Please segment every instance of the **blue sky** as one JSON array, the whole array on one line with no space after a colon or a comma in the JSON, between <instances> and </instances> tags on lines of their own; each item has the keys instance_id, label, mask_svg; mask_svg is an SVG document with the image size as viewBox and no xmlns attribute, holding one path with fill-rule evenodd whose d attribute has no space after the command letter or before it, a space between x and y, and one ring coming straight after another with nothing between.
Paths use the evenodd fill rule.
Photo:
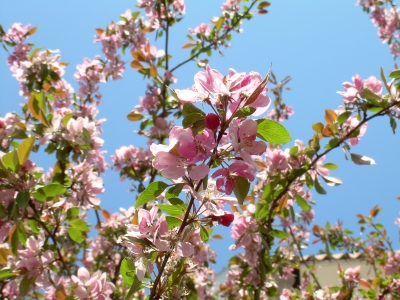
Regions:
<instances>
[{"instance_id":1,"label":"blue sky","mask_svg":"<svg viewBox=\"0 0 400 300\"><path fill-rule=\"evenodd\" d=\"M351 1L288 1L272 1L268 15L258 16L243 24L244 32L233 36L231 48L225 50L223 58L217 52L209 59L211 67L225 73L231 68L244 72L256 71L263 75L267 73L271 62L277 78L292 75L291 90L284 93L285 102L294 107L295 115L285 123L293 138L308 141L312 136L311 124L323 120L325 107L335 109L341 104L341 97L335 93L342 90L342 82L351 81L351 77L358 73L363 79L372 75L379 76L380 66L388 73L395 67L387 45L382 45L377 36L377 31L366 14ZM341 218L346 226L358 233L355 215L359 213L367 214L374 205L379 204L383 210L378 220L388 227L388 232L398 249L398 230L393 223L399 212L399 203L396 199L400 194L397 185L399 181L400 163L398 136L392 134L388 119L383 118L370 122L366 135L357 146L353 148L353 152L375 158L377 166L357 166L345 160L342 151L338 149L326 158L326 162L334 162L340 167L330 175L343 179L343 185L339 187L326 187L327 195L323 196L313 193L316 203L316 222L322 226L328 221L332 224ZM128 9L135 10L135 1L76 1L21 1L1 0L0 5L0 20L5 30L15 22L28 23L38 27L36 34L30 39L36 46L51 49L61 49L62 61L70 63L65 78L77 89L73 76L76 66L86 57L91 58L100 53L100 44L93 44L94 28L104 28ZM125 116L138 102L138 96L144 95L146 82L128 64L123 80L111 82L100 87L104 98L99 117L107 118L104 128L105 149L109 156L122 145L142 146L146 142L133 132L137 124L128 121ZM170 52L174 55L172 66L188 57L189 50L180 49L187 41L185 37L188 29L219 15L222 1L210 0L187 0L187 16L171 30ZM5 62L8 54L0 49L0 116L10 111L20 111L19 104L25 101L18 94L18 86ZM102 198L102 207L111 212L134 204L135 195L128 192L129 182L120 184L117 173L109 170L104 178L106 191ZM178 82L173 88L187 88L193 84L193 76L198 70L194 64L187 64L176 72ZM232 242L228 236L228 231L218 227L215 231L226 235L225 241L217 241L212 244L220 255L216 270L220 269L228 262L227 248ZM37 159L39 166L47 168L55 164L44 156ZM125 57L128 62L132 59L128 53ZM308 255L315 252L314 248L307 251Z\"/></svg>"}]
</instances>

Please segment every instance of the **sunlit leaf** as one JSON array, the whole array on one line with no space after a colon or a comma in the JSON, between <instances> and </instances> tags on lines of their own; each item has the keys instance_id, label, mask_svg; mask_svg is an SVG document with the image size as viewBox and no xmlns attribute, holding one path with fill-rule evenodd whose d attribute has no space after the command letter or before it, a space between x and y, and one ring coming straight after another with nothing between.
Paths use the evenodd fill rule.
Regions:
<instances>
[{"instance_id":1,"label":"sunlit leaf","mask_svg":"<svg viewBox=\"0 0 400 300\"><path fill-rule=\"evenodd\" d=\"M142 70L144 68L140 62L135 60L131 62L130 65L131 67L138 70Z\"/></svg>"},{"instance_id":2,"label":"sunlit leaf","mask_svg":"<svg viewBox=\"0 0 400 300\"><path fill-rule=\"evenodd\" d=\"M89 230L89 228L88 224L84 221L80 219L75 219L69 222L69 224L70 226L79 230L85 232Z\"/></svg>"},{"instance_id":3,"label":"sunlit leaf","mask_svg":"<svg viewBox=\"0 0 400 300\"><path fill-rule=\"evenodd\" d=\"M328 125L329 124L334 124L336 122L337 118L338 118L336 113L332 110L330 109L325 109L325 119Z\"/></svg>"},{"instance_id":4,"label":"sunlit leaf","mask_svg":"<svg viewBox=\"0 0 400 300\"><path fill-rule=\"evenodd\" d=\"M156 78L158 74L157 68L156 66L152 64L150 67L150 69L149 73L152 78Z\"/></svg>"},{"instance_id":5,"label":"sunlit leaf","mask_svg":"<svg viewBox=\"0 0 400 300\"><path fill-rule=\"evenodd\" d=\"M33 136L22 141L20 145L17 150L18 157L19 161L19 164L22 165L25 163L29 156L34 144L35 140L35 139Z\"/></svg>"},{"instance_id":6,"label":"sunlit leaf","mask_svg":"<svg viewBox=\"0 0 400 300\"><path fill-rule=\"evenodd\" d=\"M135 271L135 267L132 261L128 258L124 258L121 263L120 272L122 276L123 279L127 284L132 285L134 281Z\"/></svg>"},{"instance_id":7,"label":"sunlit leaf","mask_svg":"<svg viewBox=\"0 0 400 300\"><path fill-rule=\"evenodd\" d=\"M30 29L26 34L28 35L32 35L36 32L38 27L34 27Z\"/></svg>"},{"instance_id":8,"label":"sunlit leaf","mask_svg":"<svg viewBox=\"0 0 400 300\"><path fill-rule=\"evenodd\" d=\"M168 225L168 229L170 230L181 225L182 224L182 220L176 217L170 216L166 216L166 221Z\"/></svg>"},{"instance_id":9,"label":"sunlit leaf","mask_svg":"<svg viewBox=\"0 0 400 300\"><path fill-rule=\"evenodd\" d=\"M209 240L209 235L207 231L204 227L205 226L200 225L200 236L202 241L205 242Z\"/></svg>"},{"instance_id":10,"label":"sunlit leaf","mask_svg":"<svg viewBox=\"0 0 400 300\"><path fill-rule=\"evenodd\" d=\"M262 120L257 120L258 126L257 132L257 136L265 141L275 144L283 144L287 143L292 140L290 134L287 130L283 125L275 121L267 119L260 119Z\"/></svg>"},{"instance_id":11,"label":"sunlit leaf","mask_svg":"<svg viewBox=\"0 0 400 300\"><path fill-rule=\"evenodd\" d=\"M98 35L102 35L104 31L104 30L100 28L96 28L95 30Z\"/></svg>"},{"instance_id":12,"label":"sunlit leaf","mask_svg":"<svg viewBox=\"0 0 400 300\"><path fill-rule=\"evenodd\" d=\"M297 204L299 205L301 209L307 212L311 209L311 205L303 198L298 194L295 195L297 196L295 196Z\"/></svg>"},{"instance_id":13,"label":"sunlit leaf","mask_svg":"<svg viewBox=\"0 0 400 300\"><path fill-rule=\"evenodd\" d=\"M18 169L19 165L19 161L18 154L16 150L12 150L4 155L3 156L1 159L3 163L6 168L13 172L16 172Z\"/></svg>"},{"instance_id":14,"label":"sunlit leaf","mask_svg":"<svg viewBox=\"0 0 400 300\"><path fill-rule=\"evenodd\" d=\"M127 115L127 119L131 121L137 121L142 119L145 117L141 114L136 112L137 111L132 111Z\"/></svg>"},{"instance_id":15,"label":"sunlit leaf","mask_svg":"<svg viewBox=\"0 0 400 300\"><path fill-rule=\"evenodd\" d=\"M288 233L284 231L276 230L271 230L271 235L275 237L280 239L284 239L288 237Z\"/></svg>"},{"instance_id":16,"label":"sunlit leaf","mask_svg":"<svg viewBox=\"0 0 400 300\"><path fill-rule=\"evenodd\" d=\"M68 234L71 239L72 240L78 243L80 243L84 241L85 240L83 236L81 231L75 228L73 228L69 227L67 230Z\"/></svg>"},{"instance_id":17,"label":"sunlit leaf","mask_svg":"<svg viewBox=\"0 0 400 300\"><path fill-rule=\"evenodd\" d=\"M185 213L186 209L178 205L172 205L162 204L158 204L158 207L163 211L173 216L177 216Z\"/></svg>"},{"instance_id":18,"label":"sunlit leaf","mask_svg":"<svg viewBox=\"0 0 400 300\"><path fill-rule=\"evenodd\" d=\"M317 122L319 123L316 123L312 125L312 129L318 133L322 133L322 131L324 127L324 126L321 122Z\"/></svg>"},{"instance_id":19,"label":"sunlit leaf","mask_svg":"<svg viewBox=\"0 0 400 300\"><path fill-rule=\"evenodd\" d=\"M140 195L137 200L135 204L135 207L139 207L145 204L159 196L169 185L164 182L158 181L149 184L149 185Z\"/></svg>"}]
</instances>

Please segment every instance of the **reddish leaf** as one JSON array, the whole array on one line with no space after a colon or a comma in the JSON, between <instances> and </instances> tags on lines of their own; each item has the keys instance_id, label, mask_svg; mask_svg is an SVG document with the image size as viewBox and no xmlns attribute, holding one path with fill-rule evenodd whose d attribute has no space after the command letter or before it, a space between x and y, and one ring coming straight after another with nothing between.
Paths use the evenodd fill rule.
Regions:
<instances>
[{"instance_id":1,"label":"reddish leaf","mask_svg":"<svg viewBox=\"0 0 400 300\"><path fill-rule=\"evenodd\" d=\"M180 48L185 49L190 48L196 46L196 44L188 43L184 45Z\"/></svg>"}]
</instances>

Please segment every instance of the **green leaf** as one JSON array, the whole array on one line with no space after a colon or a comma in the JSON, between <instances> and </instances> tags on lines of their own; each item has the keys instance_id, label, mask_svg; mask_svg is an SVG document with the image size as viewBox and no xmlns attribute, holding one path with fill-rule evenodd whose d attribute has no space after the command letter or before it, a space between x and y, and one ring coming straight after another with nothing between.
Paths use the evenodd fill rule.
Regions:
<instances>
[{"instance_id":1,"label":"green leaf","mask_svg":"<svg viewBox=\"0 0 400 300\"><path fill-rule=\"evenodd\" d=\"M139 290L141 286L141 281L136 277L138 276L134 275L134 282L133 282L129 291L125 297L125 299L133 299L133 295Z\"/></svg>"},{"instance_id":2,"label":"green leaf","mask_svg":"<svg viewBox=\"0 0 400 300\"><path fill-rule=\"evenodd\" d=\"M42 192L48 197L53 197L55 196L64 194L66 192L66 188L64 186L57 183L52 183L44 187L40 188L41 192Z\"/></svg>"},{"instance_id":3,"label":"green leaf","mask_svg":"<svg viewBox=\"0 0 400 300\"><path fill-rule=\"evenodd\" d=\"M394 70L396 71L392 71L389 75L389 77L396 79L400 78L400 70Z\"/></svg>"},{"instance_id":4,"label":"green leaf","mask_svg":"<svg viewBox=\"0 0 400 300\"><path fill-rule=\"evenodd\" d=\"M278 144L284 144L290 141L291 141L291 137L289 133L285 127L279 123L275 121L267 119L260 119L262 120L257 120L258 125L257 136L263 140L271 143Z\"/></svg>"},{"instance_id":5,"label":"green leaf","mask_svg":"<svg viewBox=\"0 0 400 300\"><path fill-rule=\"evenodd\" d=\"M277 237L275 238L283 239L288 237L288 233L284 231L276 230L271 230L271 232L270 232L272 236Z\"/></svg>"},{"instance_id":6,"label":"green leaf","mask_svg":"<svg viewBox=\"0 0 400 300\"><path fill-rule=\"evenodd\" d=\"M313 123L312 128L313 130L318 133L322 133L322 132L324 128L324 127L323 123L319 122L314 124Z\"/></svg>"},{"instance_id":7,"label":"green leaf","mask_svg":"<svg viewBox=\"0 0 400 300\"><path fill-rule=\"evenodd\" d=\"M260 3L257 8L259 10L264 9L270 6L272 4L268 3L270 2L264 1Z\"/></svg>"},{"instance_id":8,"label":"green leaf","mask_svg":"<svg viewBox=\"0 0 400 300\"><path fill-rule=\"evenodd\" d=\"M26 231L23 224L21 223L20 222L16 230L17 232L19 241L25 246L26 246L26 242L27 238Z\"/></svg>"},{"instance_id":9,"label":"green leaf","mask_svg":"<svg viewBox=\"0 0 400 300\"><path fill-rule=\"evenodd\" d=\"M135 271L135 267L133 262L128 258L124 258L121 263L120 270L121 276L122 274L123 279L127 284L132 285L134 282L134 276L136 276L134 272Z\"/></svg>"},{"instance_id":10,"label":"green leaf","mask_svg":"<svg viewBox=\"0 0 400 300\"><path fill-rule=\"evenodd\" d=\"M195 123L199 121L205 120L203 119L205 118L204 114L196 113L192 113L186 116L185 116L182 122L182 126L185 128L187 128L191 126Z\"/></svg>"},{"instance_id":11,"label":"green leaf","mask_svg":"<svg viewBox=\"0 0 400 300\"><path fill-rule=\"evenodd\" d=\"M81 231L75 228L71 228L71 227L67 229L70 239L78 243L80 243L84 241L84 238Z\"/></svg>"},{"instance_id":12,"label":"green leaf","mask_svg":"<svg viewBox=\"0 0 400 300\"><path fill-rule=\"evenodd\" d=\"M181 199L177 198L171 198L167 200L173 205L179 206L183 208L184 209L186 209L186 205L185 204Z\"/></svg>"},{"instance_id":13,"label":"green leaf","mask_svg":"<svg viewBox=\"0 0 400 300\"><path fill-rule=\"evenodd\" d=\"M182 224L182 220L178 218L171 216L166 216L166 221L168 224L168 228L169 230L179 226Z\"/></svg>"},{"instance_id":14,"label":"green leaf","mask_svg":"<svg viewBox=\"0 0 400 300\"><path fill-rule=\"evenodd\" d=\"M19 243L19 237L17 227L17 225L15 225L13 229L15 230L12 232L11 243L11 249L14 256L17 256L17 252Z\"/></svg>"},{"instance_id":15,"label":"green leaf","mask_svg":"<svg viewBox=\"0 0 400 300\"><path fill-rule=\"evenodd\" d=\"M315 191L316 189L317 193L322 194L324 194L325 196L326 192L324 188L323 188L317 178L314 181Z\"/></svg>"},{"instance_id":16,"label":"green leaf","mask_svg":"<svg viewBox=\"0 0 400 300\"><path fill-rule=\"evenodd\" d=\"M223 24L225 19L224 16L221 16L218 20L216 24L216 29L218 32L221 28Z\"/></svg>"},{"instance_id":17,"label":"green leaf","mask_svg":"<svg viewBox=\"0 0 400 300\"><path fill-rule=\"evenodd\" d=\"M32 232L36 234L39 234L40 230L38 228L38 222L36 220L30 219L29 221L28 219L29 226Z\"/></svg>"},{"instance_id":18,"label":"green leaf","mask_svg":"<svg viewBox=\"0 0 400 300\"><path fill-rule=\"evenodd\" d=\"M380 71L380 75L383 83L384 83L385 86L387 91L390 93L390 89L387 82L386 77L385 77L383 68L381 67Z\"/></svg>"},{"instance_id":19,"label":"green leaf","mask_svg":"<svg viewBox=\"0 0 400 300\"><path fill-rule=\"evenodd\" d=\"M84 221L80 219L75 219L71 221L70 220L69 225L72 227L77 229L81 231L85 231L85 232L89 230L89 228L88 224Z\"/></svg>"},{"instance_id":20,"label":"green leaf","mask_svg":"<svg viewBox=\"0 0 400 300\"><path fill-rule=\"evenodd\" d=\"M181 207L182 206L174 205L158 204L157 206L163 211L173 216L177 216L185 213L186 211L186 209Z\"/></svg>"},{"instance_id":21,"label":"green leaf","mask_svg":"<svg viewBox=\"0 0 400 300\"><path fill-rule=\"evenodd\" d=\"M235 180L234 191L234 193L240 205L243 205L243 202L247 195L249 191L250 185L249 181L247 179L240 176L234 176Z\"/></svg>"},{"instance_id":22,"label":"green leaf","mask_svg":"<svg viewBox=\"0 0 400 300\"><path fill-rule=\"evenodd\" d=\"M36 280L36 276L29 278L29 274L26 274L21 281L19 287L19 297L25 297L31 290L32 285L33 285Z\"/></svg>"},{"instance_id":23,"label":"green leaf","mask_svg":"<svg viewBox=\"0 0 400 300\"><path fill-rule=\"evenodd\" d=\"M200 225L200 234L201 240L205 242L209 240L209 235L207 231L204 227L205 226Z\"/></svg>"},{"instance_id":24,"label":"green leaf","mask_svg":"<svg viewBox=\"0 0 400 300\"><path fill-rule=\"evenodd\" d=\"M30 196L28 191L21 191L17 193L16 201L17 205L22 209L26 208L29 202L29 200Z\"/></svg>"},{"instance_id":25,"label":"green leaf","mask_svg":"<svg viewBox=\"0 0 400 300\"><path fill-rule=\"evenodd\" d=\"M194 105L190 103L185 103L183 106L182 113L184 117L188 116L190 114L196 113L203 114L205 117L205 113Z\"/></svg>"},{"instance_id":26,"label":"green leaf","mask_svg":"<svg viewBox=\"0 0 400 300\"><path fill-rule=\"evenodd\" d=\"M308 202L298 194L295 195L297 196L295 196L297 204L299 205L301 209L307 212L311 209L310 203L309 205Z\"/></svg>"},{"instance_id":27,"label":"green leaf","mask_svg":"<svg viewBox=\"0 0 400 300\"><path fill-rule=\"evenodd\" d=\"M16 150L13 150L7 153L1 158L4 165L7 169L13 172L17 172L19 165L19 161L18 154Z\"/></svg>"},{"instance_id":28,"label":"green leaf","mask_svg":"<svg viewBox=\"0 0 400 300\"><path fill-rule=\"evenodd\" d=\"M252 107L244 107L235 112L234 117L239 118L244 118L253 114L256 110L256 108Z\"/></svg>"},{"instance_id":29,"label":"green leaf","mask_svg":"<svg viewBox=\"0 0 400 300\"><path fill-rule=\"evenodd\" d=\"M365 98L369 102L376 106L380 106L379 100L380 102L381 98L379 95L377 95L370 90L366 88L363 88L362 90L362 94Z\"/></svg>"},{"instance_id":30,"label":"green leaf","mask_svg":"<svg viewBox=\"0 0 400 300\"><path fill-rule=\"evenodd\" d=\"M18 272L15 273L11 271L12 270L8 267L6 267L0 270L0 279L5 278L10 278L15 276L19 274Z\"/></svg>"},{"instance_id":31,"label":"green leaf","mask_svg":"<svg viewBox=\"0 0 400 300\"><path fill-rule=\"evenodd\" d=\"M178 198L180 194L185 183L180 183L176 184L169 189L167 191L165 195L166 199L174 198Z\"/></svg>"},{"instance_id":32,"label":"green leaf","mask_svg":"<svg viewBox=\"0 0 400 300\"><path fill-rule=\"evenodd\" d=\"M80 211L78 207L73 207L67 210L67 219L71 219L79 215L79 211Z\"/></svg>"},{"instance_id":33,"label":"green leaf","mask_svg":"<svg viewBox=\"0 0 400 300\"><path fill-rule=\"evenodd\" d=\"M137 200L136 199L135 207L139 207L145 204L159 196L169 185L164 182L158 181L154 182L152 182L139 196Z\"/></svg>"},{"instance_id":34,"label":"green leaf","mask_svg":"<svg viewBox=\"0 0 400 300\"><path fill-rule=\"evenodd\" d=\"M353 111L346 111L344 112L338 116L337 122L338 124L342 124L346 121L347 121L350 116L351 116L352 112Z\"/></svg>"},{"instance_id":35,"label":"green leaf","mask_svg":"<svg viewBox=\"0 0 400 300\"><path fill-rule=\"evenodd\" d=\"M19 160L19 164L22 165L25 163L29 156L34 144L35 140L35 139L33 136L22 141L20 145L17 150L17 152Z\"/></svg>"},{"instance_id":36,"label":"green leaf","mask_svg":"<svg viewBox=\"0 0 400 300\"><path fill-rule=\"evenodd\" d=\"M335 170L339 167L335 164L331 163L327 163L321 166L323 167L330 170Z\"/></svg>"}]
</instances>

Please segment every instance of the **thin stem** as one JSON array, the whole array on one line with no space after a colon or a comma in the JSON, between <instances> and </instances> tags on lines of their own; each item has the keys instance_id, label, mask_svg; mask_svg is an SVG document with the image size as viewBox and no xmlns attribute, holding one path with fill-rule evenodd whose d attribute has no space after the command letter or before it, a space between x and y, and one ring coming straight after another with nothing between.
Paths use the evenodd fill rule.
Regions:
<instances>
[{"instance_id":1,"label":"thin stem","mask_svg":"<svg viewBox=\"0 0 400 300\"><path fill-rule=\"evenodd\" d=\"M165 50L166 64L166 68L164 69L168 70L169 68L169 62L168 51L169 35L169 23L167 20L166 24L165 33L166 34L165 41Z\"/></svg>"},{"instance_id":2,"label":"thin stem","mask_svg":"<svg viewBox=\"0 0 400 300\"><path fill-rule=\"evenodd\" d=\"M44 224L41 220L34 218L37 222L39 222L48 235L52 240L56 249L60 260L64 268L67 272L70 277L72 276L72 274L69 269L65 261L64 260L60 250L54 234L47 228L46 224ZM32 208L35 213L36 215L37 213L36 209L32 203L31 203L30 207Z\"/></svg>"},{"instance_id":3,"label":"thin stem","mask_svg":"<svg viewBox=\"0 0 400 300\"><path fill-rule=\"evenodd\" d=\"M253 1L253 2L249 7L237 20L221 37L221 38L225 38L244 18L245 14L246 16L255 4L256 2L257 1ZM199 50L199 51L189 58L182 62L177 65L171 69L171 72L175 71L175 70L198 57L204 51ZM213 41L207 46L202 47L202 49L210 48L218 45L218 41Z\"/></svg>"},{"instance_id":4,"label":"thin stem","mask_svg":"<svg viewBox=\"0 0 400 300\"><path fill-rule=\"evenodd\" d=\"M99 227L99 229L102 227L100 218L99 214L97 210L95 210L96 220L97 218L97 224Z\"/></svg>"},{"instance_id":5,"label":"thin stem","mask_svg":"<svg viewBox=\"0 0 400 300\"><path fill-rule=\"evenodd\" d=\"M290 226L287 228L289 228L290 234L292 238L298 249L298 251L300 255L301 261L306 267L310 273L313 278L315 283L316 283L318 289L320 289L322 288L318 280L313 271L311 271L306 261L305 260L303 255L301 249L300 245L296 239Z\"/></svg>"},{"instance_id":6,"label":"thin stem","mask_svg":"<svg viewBox=\"0 0 400 300\"><path fill-rule=\"evenodd\" d=\"M392 241L388 240L388 238L383 235L383 234L376 226L372 221L370 224L379 234L386 242L388 245L392 253L394 254L394 248L393 250L391 242Z\"/></svg>"}]
</instances>

